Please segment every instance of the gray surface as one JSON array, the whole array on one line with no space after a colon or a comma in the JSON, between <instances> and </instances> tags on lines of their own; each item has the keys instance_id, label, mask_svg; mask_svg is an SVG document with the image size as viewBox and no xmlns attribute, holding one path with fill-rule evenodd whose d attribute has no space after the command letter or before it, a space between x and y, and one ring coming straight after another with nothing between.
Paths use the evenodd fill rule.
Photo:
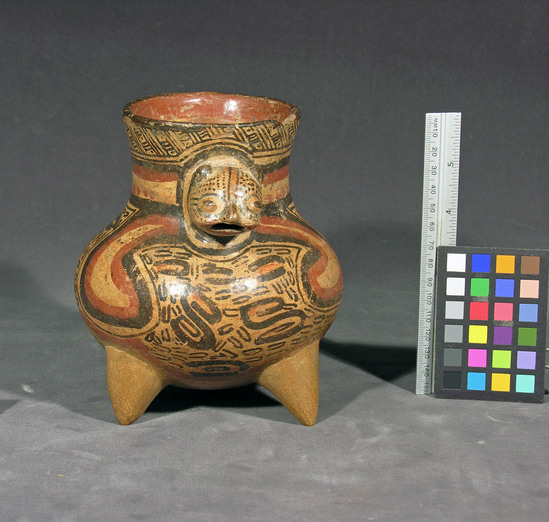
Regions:
<instances>
[{"instance_id":1,"label":"gray surface","mask_svg":"<svg viewBox=\"0 0 549 522\"><path fill-rule=\"evenodd\" d=\"M414 393L424 112L461 110L463 118L459 243L465 245L547 248L549 241L545 207L549 186L547 171L547 64L549 8L547 2L68 2L0 2L2 188L0 197L0 519L4 520L547 520L549 508L548 405L439 400ZM137 97L161 92L211 90L273 96L302 106L303 118L292 157L291 190L300 212L327 237L340 257L346 277L346 297L338 318L321 347L321 404L318 425L303 428L267 393L256 387L214 393L167 389L133 427L117 426L106 391L104 355L79 318L71 291L75 262L88 240L120 211L130 190L129 155L120 116L122 105Z\"/></svg>"}]
</instances>

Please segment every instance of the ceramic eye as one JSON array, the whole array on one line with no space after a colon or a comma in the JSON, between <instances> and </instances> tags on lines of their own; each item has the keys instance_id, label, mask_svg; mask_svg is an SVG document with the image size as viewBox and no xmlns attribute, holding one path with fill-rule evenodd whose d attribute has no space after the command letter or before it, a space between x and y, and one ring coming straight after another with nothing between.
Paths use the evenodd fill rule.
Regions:
<instances>
[{"instance_id":1,"label":"ceramic eye","mask_svg":"<svg viewBox=\"0 0 549 522\"><path fill-rule=\"evenodd\" d=\"M199 200L197 205L198 209L202 214L209 215L215 214L219 213L223 206L222 202L217 197L213 196L206 196Z\"/></svg>"},{"instance_id":2,"label":"ceramic eye","mask_svg":"<svg viewBox=\"0 0 549 522\"><path fill-rule=\"evenodd\" d=\"M259 214L261 211L261 202L258 196L256 195L252 195L246 201L248 209L255 214Z\"/></svg>"}]
</instances>

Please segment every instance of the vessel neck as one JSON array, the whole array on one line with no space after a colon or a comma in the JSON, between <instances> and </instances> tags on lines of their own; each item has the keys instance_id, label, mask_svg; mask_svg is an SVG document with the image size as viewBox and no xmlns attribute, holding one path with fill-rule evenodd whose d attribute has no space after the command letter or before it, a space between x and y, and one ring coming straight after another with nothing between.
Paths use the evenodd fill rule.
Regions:
<instances>
[{"instance_id":1,"label":"vessel neck","mask_svg":"<svg viewBox=\"0 0 549 522\"><path fill-rule=\"evenodd\" d=\"M276 100L210 93L177 94L148 98L129 104L122 113L132 156L132 193L138 198L168 205L183 205L193 177L198 167L214 164L219 168L236 166L253 174L254 179L261 184L263 205L278 201L289 195L289 159L299 120L299 110L295 107Z\"/></svg>"},{"instance_id":2,"label":"vessel neck","mask_svg":"<svg viewBox=\"0 0 549 522\"><path fill-rule=\"evenodd\" d=\"M132 161L132 194L140 199L168 205L182 205L183 182L184 174L175 170L166 170L160 166L150 165L146 166L137 162ZM283 166L275 165L267 171L261 172L261 180L262 204L267 205L278 201L288 196L290 192L289 177L289 163Z\"/></svg>"}]
</instances>

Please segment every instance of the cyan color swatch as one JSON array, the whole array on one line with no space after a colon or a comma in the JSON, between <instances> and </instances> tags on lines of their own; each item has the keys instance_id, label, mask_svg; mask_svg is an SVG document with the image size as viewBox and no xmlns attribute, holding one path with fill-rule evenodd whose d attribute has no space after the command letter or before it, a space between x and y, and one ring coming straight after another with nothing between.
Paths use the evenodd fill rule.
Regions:
<instances>
[{"instance_id":1,"label":"cyan color swatch","mask_svg":"<svg viewBox=\"0 0 549 522\"><path fill-rule=\"evenodd\" d=\"M480 373L468 372L467 377L467 389L470 390L482 391L486 389L486 373Z\"/></svg>"}]
</instances>

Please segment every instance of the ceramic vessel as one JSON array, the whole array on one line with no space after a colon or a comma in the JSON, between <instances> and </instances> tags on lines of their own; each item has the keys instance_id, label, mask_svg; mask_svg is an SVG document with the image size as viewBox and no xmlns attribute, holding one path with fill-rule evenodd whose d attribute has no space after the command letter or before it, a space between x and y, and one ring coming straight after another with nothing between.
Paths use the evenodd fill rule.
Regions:
<instances>
[{"instance_id":1,"label":"ceramic vessel","mask_svg":"<svg viewBox=\"0 0 549 522\"><path fill-rule=\"evenodd\" d=\"M89 243L77 266L75 288L78 306L91 332L106 351L108 386L114 411L121 424L129 424L141 416L155 396L167 385L203 389L218 389L257 383L271 391L302 424L313 425L318 411L318 343L334 319L342 297L343 280L339 262L326 240L302 219L293 205L289 189L289 157L301 113L295 106L273 99L205 92L152 96L129 103L122 111L132 157L132 187L130 199L122 213Z\"/></svg>"}]
</instances>

